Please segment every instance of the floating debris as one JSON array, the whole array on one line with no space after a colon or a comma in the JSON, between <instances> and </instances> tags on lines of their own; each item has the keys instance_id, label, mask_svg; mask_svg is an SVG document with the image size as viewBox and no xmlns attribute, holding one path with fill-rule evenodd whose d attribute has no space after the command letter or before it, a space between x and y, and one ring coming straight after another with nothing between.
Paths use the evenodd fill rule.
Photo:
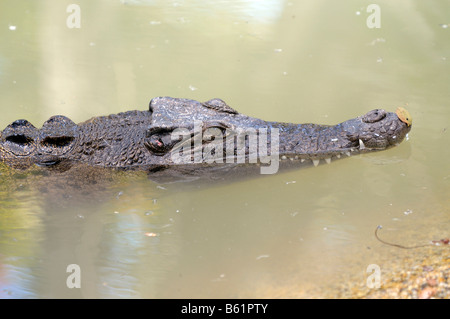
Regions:
<instances>
[{"instance_id":1,"label":"floating debris","mask_svg":"<svg viewBox=\"0 0 450 319\"><path fill-rule=\"evenodd\" d=\"M405 215L409 215L413 213L414 212L410 209L409 209L405 211L404 214Z\"/></svg>"},{"instance_id":2,"label":"floating debris","mask_svg":"<svg viewBox=\"0 0 450 319\"><path fill-rule=\"evenodd\" d=\"M257 257L256 256L256 260L259 260L264 258L268 258L271 256L267 254L262 254L264 255L261 255Z\"/></svg>"},{"instance_id":3,"label":"floating debris","mask_svg":"<svg viewBox=\"0 0 450 319\"><path fill-rule=\"evenodd\" d=\"M413 125L412 124L412 118L407 110L402 107L398 107L396 111L396 113L398 117L401 121L405 123L409 126Z\"/></svg>"},{"instance_id":4,"label":"floating debris","mask_svg":"<svg viewBox=\"0 0 450 319\"><path fill-rule=\"evenodd\" d=\"M158 237L159 235L159 234L151 232L146 232L144 235L148 237Z\"/></svg>"},{"instance_id":5,"label":"floating debris","mask_svg":"<svg viewBox=\"0 0 450 319\"><path fill-rule=\"evenodd\" d=\"M437 241L435 240L432 241L432 244L439 246L440 245L448 245L450 241L450 239L448 238L444 238L446 239L441 239Z\"/></svg>"},{"instance_id":6,"label":"floating debris","mask_svg":"<svg viewBox=\"0 0 450 319\"><path fill-rule=\"evenodd\" d=\"M368 44L368 45L373 46L377 43L383 43L387 41L383 38L377 38L375 39L369 43Z\"/></svg>"}]
</instances>

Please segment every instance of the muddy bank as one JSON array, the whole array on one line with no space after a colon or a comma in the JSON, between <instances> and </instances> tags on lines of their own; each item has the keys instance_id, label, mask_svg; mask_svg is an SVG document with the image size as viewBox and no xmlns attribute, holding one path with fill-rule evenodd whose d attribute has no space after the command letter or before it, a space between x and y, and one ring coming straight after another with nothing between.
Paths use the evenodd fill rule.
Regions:
<instances>
[{"instance_id":1,"label":"muddy bank","mask_svg":"<svg viewBox=\"0 0 450 319\"><path fill-rule=\"evenodd\" d=\"M375 298L390 299L427 299L432 298L449 299L450 295L450 247L446 245L432 247L412 250L410 256L396 263L392 262L389 268L381 272L381 284L380 288L369 288L364 284L355 285L351 283L343 286L337 293L327 294L326 298L358 298L371 299Z\"/></svg>"}]
</instances>

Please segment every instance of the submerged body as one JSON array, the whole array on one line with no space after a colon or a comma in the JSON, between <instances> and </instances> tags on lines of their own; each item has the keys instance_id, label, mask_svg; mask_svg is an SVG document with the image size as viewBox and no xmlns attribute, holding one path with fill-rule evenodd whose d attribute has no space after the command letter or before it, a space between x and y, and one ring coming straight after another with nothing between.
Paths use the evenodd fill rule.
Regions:
<instances>
[{"instance_id":1,"label":"submerged body","mask_svg":"<svg viewBox=\"0 0 450 319\"><path fill-rule=\"evenodd\" d=\"M54 116L44 123L43 127L38 129L25 120L19 120L12 123L0 133L0 160L15 168L26 168L31 165L50 166L75 163L80 163L95 166L146 170L153 173L170 170L192 170L204 171L203 168L211 168L213 172L219 167L252 166L271 167L275 162L310 163L317 165L321 159L328 163L334 158L338 158L356 153L384 150L400 143L411 129L411 125L396 114L379 109L371 111L364 115L335 125L299 124L269 122L241 114L219 99L214 99L203 103L193 100L164 97L158 97L151 100L148 111L130 111L113 115L96 117L77 125L65 116ZM273 167L265 173L273 173L277 171L277 167Z\"/></svg>"}]
</instances>

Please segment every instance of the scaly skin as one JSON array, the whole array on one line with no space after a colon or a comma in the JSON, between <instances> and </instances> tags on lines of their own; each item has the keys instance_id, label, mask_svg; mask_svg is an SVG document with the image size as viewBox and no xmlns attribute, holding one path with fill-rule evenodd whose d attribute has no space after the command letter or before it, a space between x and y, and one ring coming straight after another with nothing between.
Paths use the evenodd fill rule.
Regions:
<instances>
[{"instance_id":1,"label":"scaly skin","mask_svg":"<svg viewBox=\"0 0 450 319\"><path fill-rule=\"evenodd\" d=\"M269 122L247 116L237 112L220 99L216 99L203 103L194 100L159 97L152 100L148 111L131 111L108 116L96 117L77 125L64 116L54 116L44 123L42 129L37 129L25 120L18 120L8 126L0 135L0 160L15 168L25 168L34 164L49 166L57 165L62 162L82 163L95 166L155 171L182 166L197 169L199 165L211 167L233 165L237 162L248 164L251 158L256 157L258 162L267 163L258 157L261 153L275 156L283 161L303 163L308 162L317 165L322 158L329 163L332 158L339 158L344 155L383 150L399 144L410 130L411 126L399 119L398 115L382 110L373 110L362 116L335 125L297 124ZM256 140L260 142L255 149L247 147L242 157L238 157L238 145L233 143L228 149L224 136L230 141L232 137L242 136L245 131L255 133ZM179 163L172 154L191 144L192 154L184 158L185 162ZM276 141L273 129L279 129L279 145L275 149ZM208 138L209 133L215 135L216 139ZM180 128L184 134L177 134ZM251 142L247 140L245 145L249 146ZM267 139L263 138L266 131ZM263 152L265 147L269 152Z\"/></svg>"}]
</instances>

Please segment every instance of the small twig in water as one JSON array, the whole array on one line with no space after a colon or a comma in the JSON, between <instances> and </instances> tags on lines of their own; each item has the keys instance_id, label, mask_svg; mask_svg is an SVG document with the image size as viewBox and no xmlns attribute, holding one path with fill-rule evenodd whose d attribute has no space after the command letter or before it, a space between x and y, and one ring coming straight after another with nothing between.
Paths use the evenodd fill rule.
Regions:
<instances>
[{"instance_id":1,"label":"small twig in water","mask_svg":"<svg viewBox=\"0 0 450 319\"><path fill-rule=\"evenodd\" d=\"M448 238L436 241L434 240L430 242L432 243L419 245L413 246L406 246L398 244L392 243L387 242L379 238L378 234L378 230L382 228L381 224L380 226L379 224L375 230L375 235L376 239L385 244L388 245L404 249L411 249L423 247L428 246L446 245L448 245L450 241Z\"/></svg>"}]
</instances>

